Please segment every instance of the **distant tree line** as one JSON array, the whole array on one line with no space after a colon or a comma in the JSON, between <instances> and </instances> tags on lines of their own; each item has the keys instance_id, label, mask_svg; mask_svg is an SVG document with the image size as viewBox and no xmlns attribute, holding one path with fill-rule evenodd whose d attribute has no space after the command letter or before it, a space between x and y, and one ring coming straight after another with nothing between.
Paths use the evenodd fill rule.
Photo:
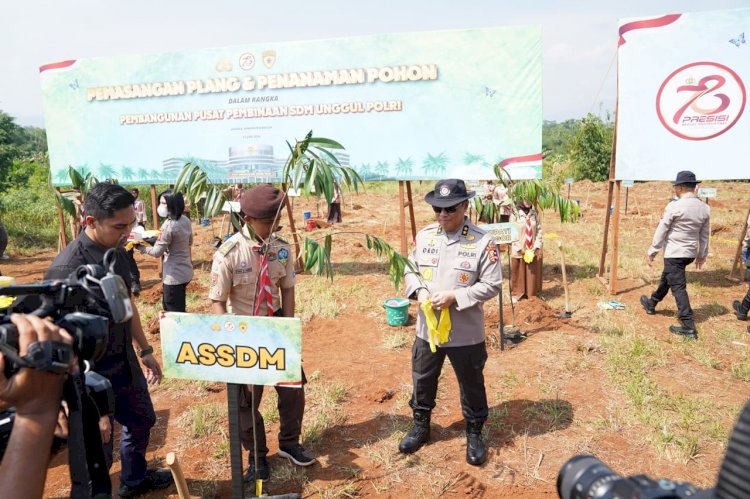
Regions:
<instances>
[{"instance_id":1,"label":"distant tree line","mask_svg":"<svg viewBox=\"0 0 750 499\"><path fill-rule=\"evenodd\" d=\"M586 117L579 119L570 119L559 123L554 121L543 121L543 150L545 155L543 165L543 176L547 179L553 179L560 183L565 178L571 177L577 180L588 179L594 181L602 181L608 178L611 158L614 124L609 113L603 118L589 113Z\"/></svg>"},{"instance_id":2,"label":"distant tree line","mask_svg":"<svg viewBox=\"0 0 750 499\"><path fill-rule=\"evenodd\" d=\"M14 118L0 110L0 193L15 187L22 187L35 186L47 184L49 173L49 166L46 134L44 129L33 127L23 127L15 123Z\"/></svg>"}]
</instances>

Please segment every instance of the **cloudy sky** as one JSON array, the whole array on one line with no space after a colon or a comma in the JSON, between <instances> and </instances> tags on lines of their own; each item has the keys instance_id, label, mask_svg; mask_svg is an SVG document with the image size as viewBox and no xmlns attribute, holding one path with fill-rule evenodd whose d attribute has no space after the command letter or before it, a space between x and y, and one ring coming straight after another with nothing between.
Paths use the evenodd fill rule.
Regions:
<instances>
[{"instance_id":1,"label":"cloudy sky","mask_svg":"<svg viewBox=\"0 0 750 499\"><path fill-rule=\"evenodd\" d=\"M101 56L168 52L189 49L256 43L329 38L382 33L532 24L542 25L544 36L544 118L557 121L580 117L588 112L601 113L614 109L616 73L615 61L618 19L695 11L750 7L750 0L532 0L524 2L505 0L381 0L377 2L361 2L349 0L279 0L274 2L169 0L68 0L26 0L5 2L0 12L0 110L15 116L21 125L44 126L38 69L40 65L61 60Z\"/></svg>"}]
</instances>

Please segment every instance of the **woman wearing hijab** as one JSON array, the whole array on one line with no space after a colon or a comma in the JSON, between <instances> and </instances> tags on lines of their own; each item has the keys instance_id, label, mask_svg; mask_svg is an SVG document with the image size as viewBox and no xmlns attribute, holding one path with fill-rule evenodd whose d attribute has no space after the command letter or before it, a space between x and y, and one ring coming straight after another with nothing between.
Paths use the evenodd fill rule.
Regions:
<instances>
[{"instance_id":1,"label":"woman wearing hijab","mask_svg":"<svg viewBox=\"0 0 750 499\"><path fill-rule=\"evenodd\" d=\"M167 189L159 195L159 205L156 213L161 217L166 219L160 230L159 238L153 247L149 248L142 245L138 246L139 251L154 257L163 257L163 311L186 312L186 288L193 275L193 268L191 258L191 247L193 240L191 224L188 218L183 214L185 205L183 195Z\"/></svg>"},{"instance_id":2,"label":"woman wearing hijab","mask_svg":"<svg viewBox=\"0 0 750 499\"><path fill-rule=\"evenodd\" d=\"M529 200L521 200L517 206L517 213L511 214L510 223L517 223L519 239L513 243L511 249L511 290L512 300L517 301L525 297L529 298L537 295L542 287L542 230L538 216Z\"/></svg>"}]
</instances>

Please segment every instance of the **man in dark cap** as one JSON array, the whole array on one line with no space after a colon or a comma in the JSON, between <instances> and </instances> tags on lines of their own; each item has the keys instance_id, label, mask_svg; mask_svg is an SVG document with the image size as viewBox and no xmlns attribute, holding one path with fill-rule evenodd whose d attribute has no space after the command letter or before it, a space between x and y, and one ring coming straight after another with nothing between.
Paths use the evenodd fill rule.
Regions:
<instances>
[{"instance_id":1,"label":"man in dark cap","mask_svg":"<svg viewBox=\"0 0 750 499\"><path fill-rule=\"evenodd\" d=\"M664 248L664 267L658 287L650 297L642 295L639 300L648 315L654 314L656 305L664 298L670 288L677 304L680 326L670 326L669 330L673 333L692 339L697 338L694 316L686 289L685 267L695 261L697 268L701 269L705 263L708 253L710 210L708 206L695 195L695 187L699 182L692 171L680 171L673 183L675 195L679 198L667 205L654 235L651 247L646 251L650 266L660 250Z\"/></svg>"},{"instance_id":2,"label":"man in dark cap","mask_svg":"<svg viewBox=\"0 0 750 499\"><path fill-rule=\"evenodd\" d=\"M288 243L275 235L285 193L269 184L265 184L243 191L240 200L240 207L245 221L254 231L253 237L245 227L220 246L213 259L209 297L212 301L212 312L218 314L228 314L227 301L231 304L231 313L241 315L293 317L295 312L295 287L296 278L293 258ZM263 385L246 385L243 390L240 400L241 441L244 448L249 451L249 469L245 476L246 481L266 480L270 477L264 423L259 407L264 389ZM302 382L295 386L276 386L280 419L279 444L279 455L300 466L311 466L316 460L299 443L305 403L304 390L305 376L303 371ZM258 460L257 470L254 458L253 431L253 417L256 425Z\"/></svg>"},{"instance_id":3,"label":"man in dark cap","mask_svg":"<svg viewBox=\"0 0 750 499\"><path fill-rule=\"evenodd\" d=\"M417 323L417 334L412 351L413 394L409 403L413 411L414 422L412 428L399 444L400 453L413 453L429 441L431 412L434 407L439 378L446 355L450 359L460 387L462 412L466 422L467 444L466 459L469 464L480 465L486 461L487 453L481 434L483 425L488 416L488 406L484 383L483 370L487 357L485 342L483 303L499 294L502 280L499 253L493 238L475 225L465 216L470 198L475 195L475 191L467 191L463 180L448 179L437 181L434 190L426 194L425 201L433 207L438 222L426 227L417 234L415 248L409 258L419 272L414 272L407 268L405 272L406 295L419 301L420 307Z\"/></svg>"}]
</instances>

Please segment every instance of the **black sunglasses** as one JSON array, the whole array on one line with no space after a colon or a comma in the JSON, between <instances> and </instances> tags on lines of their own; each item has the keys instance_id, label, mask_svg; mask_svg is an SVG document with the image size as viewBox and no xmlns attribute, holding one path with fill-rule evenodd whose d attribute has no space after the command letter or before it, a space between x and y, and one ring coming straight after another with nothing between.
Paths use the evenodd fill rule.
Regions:
<instances>
[{"instance_id":1,"label":"black sunglasses","mask_svg":"<svg viewBox=\"0 0 750 499\"><path fill-rule=\"evenodd\" d=\"M433 206L433 211L437 214L438 214L442 211L444 211L448 213L454 213L460 207L462 203L461 203L448 207L441 207Z\"/></svg>"}]
</instances>

